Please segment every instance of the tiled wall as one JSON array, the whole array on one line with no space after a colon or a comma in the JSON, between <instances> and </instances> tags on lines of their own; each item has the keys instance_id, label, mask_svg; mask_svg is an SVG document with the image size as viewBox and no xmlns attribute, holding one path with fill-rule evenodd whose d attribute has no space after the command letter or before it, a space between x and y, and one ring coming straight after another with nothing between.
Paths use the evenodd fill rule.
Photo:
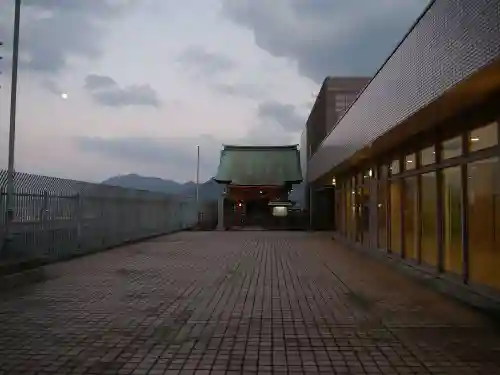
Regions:
<instances>
[{"instance_id":1,"label":"tiled wall","mask_svg":"<svg viewBox=\"0 0 500 375\"><path fill-rule=\"evenodd\" d=\"M500 56L500 2L496 0L439 0L434 2L412 31L368 86L365 91L319 148L308 164L309 180L316 179L350 156L357 150L365 146L440 96L456 84Z\"/></svg>"}]
</instances>

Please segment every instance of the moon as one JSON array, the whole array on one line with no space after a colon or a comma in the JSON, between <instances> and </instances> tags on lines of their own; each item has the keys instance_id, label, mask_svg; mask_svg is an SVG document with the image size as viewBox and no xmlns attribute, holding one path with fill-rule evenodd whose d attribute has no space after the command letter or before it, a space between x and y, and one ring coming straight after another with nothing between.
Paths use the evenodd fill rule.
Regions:
<instances>
[{"instance_id":1,"label":"moon","mask_svg":"<svg viewBox=\"0 0 500 375\"><path fill-rule=\"evenodd\" d=\"M68 94L66 93L61 93L61 98L63 99L67 99L68 98Z\"/></svg>"}]
</instances>

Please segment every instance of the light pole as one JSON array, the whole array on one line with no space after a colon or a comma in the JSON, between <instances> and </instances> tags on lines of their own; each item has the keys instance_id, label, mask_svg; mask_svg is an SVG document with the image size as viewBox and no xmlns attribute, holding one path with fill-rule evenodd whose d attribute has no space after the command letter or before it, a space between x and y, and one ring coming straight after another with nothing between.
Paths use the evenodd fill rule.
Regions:
<instances>
[{"instance_id":1,"label":"light pole","mask_svg":"<svg viewBox=\"0 0 500 375\"><path fill-rule=\"evenodd\" d=\"M14 23L13 39L12 62L11 94L10 103L10 114L9 135L8 158L7 183L6 216L6 225L7 239L10 239L10 231L11 223L14 218L13 197L14 199L14 173L15 141L16 119L17 91L18 71L19 49L20 20L21 4L21 0L15 0Z\"/></svg>"},{"instance_id":2,"label":"light pole","mask_svg":"<svg viewBox=\"0 0 500 375\"><path fill-rule=\"evenodd\" d=\"M199 177L200 157L200 147L198 144L197 149L197 156L196 175L196 203L197 221L197 225L199 228L200 222L200 218L199 199Z\"/></svg>"}]
</instances>

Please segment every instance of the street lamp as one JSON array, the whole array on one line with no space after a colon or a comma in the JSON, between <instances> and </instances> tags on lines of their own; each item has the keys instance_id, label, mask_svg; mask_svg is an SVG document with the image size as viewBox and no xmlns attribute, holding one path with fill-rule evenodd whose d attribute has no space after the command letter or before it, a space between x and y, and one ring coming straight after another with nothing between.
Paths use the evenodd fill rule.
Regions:
<instances>
[{"instance_id":1,"label":"street lamp","mask_svg":"<svg viewBox=\"0 0 500 375\"><path fill-rule=\"evenodd\" d=\"M14 167L15 145L16 115L17 93L18 70L19 50L20 19L21 5L21 0L15 0L14 19L13 41L12 58L11 96L10 105L9 143L8 150L7 190L6 209L6 228L7 240L10 236L11 223L14 217L13 199L14 193Z\"/></svg>"}]
</instances>

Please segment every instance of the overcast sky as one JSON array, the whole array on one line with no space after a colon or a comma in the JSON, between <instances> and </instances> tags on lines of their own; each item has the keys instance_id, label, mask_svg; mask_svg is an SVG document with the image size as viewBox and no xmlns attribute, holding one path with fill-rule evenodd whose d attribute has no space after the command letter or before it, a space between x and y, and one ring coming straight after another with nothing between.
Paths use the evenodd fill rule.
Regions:
<instances>
[{"instance_id":1,"label":"overcast sky","mask_svg":"<svg viewBox=\"0 0 500 375\"><path fill-rule=\"evenodd\" d=\"M112 175L131 173L173 179L181 182L194 179L196 163L196 144L201 146L201 178L206 179L214 175L222 144L296 144L314 99L325 76L373 75L427 4L428 0L102 0L23 0L16 156L16 170L88 181L100 181ZM4 40L0 97L0 168L6 168L10 77L9 66L14 0L1 0L0 5L0 39ZM60 96L67 92L67 100Z\"/></svg>"}]
</instances>

